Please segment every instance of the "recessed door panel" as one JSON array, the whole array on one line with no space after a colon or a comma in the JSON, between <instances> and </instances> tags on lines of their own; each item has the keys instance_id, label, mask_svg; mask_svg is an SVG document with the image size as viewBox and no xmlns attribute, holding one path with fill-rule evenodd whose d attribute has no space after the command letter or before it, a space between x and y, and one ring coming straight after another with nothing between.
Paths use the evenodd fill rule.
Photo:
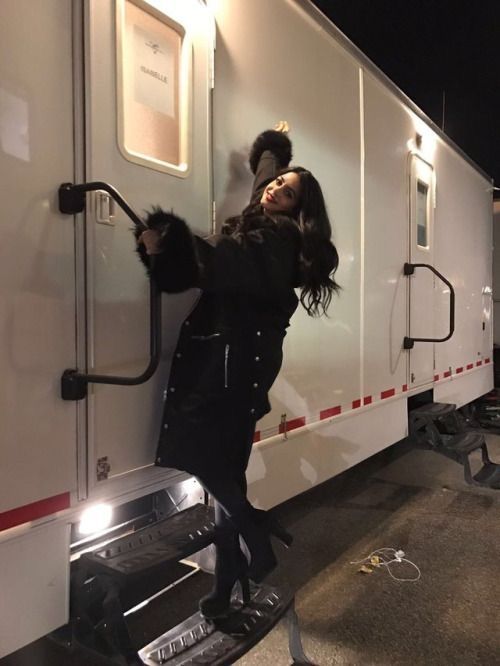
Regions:
<instances>
[{"instance_id":1,"label":"recessed door panel","mask_svg":"<svg viewBox=\"0 0 500 666\"><path fill-rule=\"evenodd\" d=\"M209 149L212 37L211 19L205 5L195 0L172 2L118 0L114 3L91 0L86 7L85 26L87 181L106 181L116 188L139 215L157 204L182 216L200 233L210 232L212 206ZM149 337L149 289L145 271L134 251L133 224L123 212L100 193L87 196L87 296L88 364L90 371L102 374L133 376L141 374L148 363ZM89 470L91 485L96 476L96 461L104 459L110 476L120 475L153 463L169 359L182 319L198 294L192 290L179 296L163 296L163 354L160 370L145 384L130 387L101 385L91 385L89 400Z\"/></svg>"}]
</instances>

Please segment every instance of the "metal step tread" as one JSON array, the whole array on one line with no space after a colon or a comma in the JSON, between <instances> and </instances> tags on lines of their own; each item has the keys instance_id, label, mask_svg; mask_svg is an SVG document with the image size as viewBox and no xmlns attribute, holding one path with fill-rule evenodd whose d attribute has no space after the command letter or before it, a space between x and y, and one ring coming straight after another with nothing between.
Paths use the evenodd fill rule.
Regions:
<instances>
[{"instance_id":1,"label":"metal step tread","mask_svg":"<svg viewBox=\"0 0 500 666\"><path fill-rule=\"evenodd\" d=\"M212 543L214 538L214 508L201 504L197 504L169 517L109 543L89 553L82 554L80 561L92 574L105 573L121 579L140 575L159 565L180 560Z\"/></svg>"},{"instance_id":2,"label":"metal step tread","mask_svg":"<svg viewBox=\"0 0 500 666\"><path fill-rule=\"evenodd\" d=\"M258 588L248 604L232 613L226 618L214 621L207 620L198 612L167 632L139 651L140 659L148 666L198 666L204 664L215 666L230 665L247 652L267 634L293 605L294 598L291 592L286 593L274 587L264 585Z\"/></svg>"},{"instance_id":3,"label":"metal step tread","mask_svg":"<svg viewBox=\"0 0 500 666\"><path fill-rule=\"evenodd\" d=\"M472 432L466 432L454 435L450 437L443 436L446 448L451 449L459 453L463 453L467 454L481 447L485 442L483 434Z\"/></svg>"},{"instance_id":4,"label":"metal step tread","mask_svg":"<svg viewBox=\"0 0 500 666\"><path fill-rule=\"evenodd\" d=\"M473 478L476 483L483 486L489 487L493 489L500 489L500 464L490 462L485 464Z\"/></svg>"},{"instance_id":5,"label":"metal step tread","mask_svg":"<svg viewBox=\"0 0 500 666\"><path fill-rule=\"evenodd\" d=\"M441 418L450 414L456 410L456 405L448 403L429 403L414 409L409 414L409 418L424 417L435 419Z\"/></svg>"}]
</instances>

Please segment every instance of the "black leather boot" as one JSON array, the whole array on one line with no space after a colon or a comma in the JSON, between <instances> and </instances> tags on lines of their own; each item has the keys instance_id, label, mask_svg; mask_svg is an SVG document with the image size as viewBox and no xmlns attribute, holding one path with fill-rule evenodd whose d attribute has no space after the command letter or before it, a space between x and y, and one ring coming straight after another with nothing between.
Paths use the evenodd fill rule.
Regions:
<instances>
[{"instance_id":1,"label":"black leather boot","mask_svg":"<svg viewBox=\"0 0 500 666\"><path fill-rule=\"evenodd\" d=\"M244 606L250 599L250 593L248 575L248 563L240 549L238 533L232 528L217 528L215 544L216 548L215 583L211 592L199 601L199 610L206 619L213 619L225 617L234 609L231 604L233 588L239 582L241 589L241 598Z\"/></svg>"},{"instance_id":2,"label":"black leather boot","mask_svg":"<svg viewBox=\"0 0 500 666\"><path fill-rule=\"evenodd\" d=\"M293 537L281 524L273 514L268 511L253 508L255 519L257 523L265 528L271 535L275 537L288 549L293 544Z\"/></svg>"},{"instance_id":3,"label":"black leather boot","mask_svg":"<svg viewBox=\"0 0 500 666\"><path fill-rule=\"evenodd\" d=\"M231 516L231 520L243 538L250 553L250 564L248 570L248 576L253 582L260 583L277 565L277 560L272 547L270 537L272 533L276 536L288 547L292 544L292 536L266 511L256 509L249 504L247 508L237 515Z\"/></svg>"}]
</instances>

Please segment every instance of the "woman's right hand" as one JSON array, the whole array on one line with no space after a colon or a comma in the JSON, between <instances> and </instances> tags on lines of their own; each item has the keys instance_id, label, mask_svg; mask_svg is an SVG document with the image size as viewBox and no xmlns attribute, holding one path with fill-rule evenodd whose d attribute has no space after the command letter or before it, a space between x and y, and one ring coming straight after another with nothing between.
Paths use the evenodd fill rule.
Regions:
<instances>
[{"instance_id":1,"label":"woman's right hand","mask_svg":"<svg viewBox=\"0 0 500 666\"><path fill-rule=\"evenodd\" d=\"M141 234L138 239L138 243L144 245L148 255L153 255L160 254L161 252L160 242L161 238L160 233L156 230L152 229L148 229Z\"/></svg>"},{"instance_id":2,"label":"woman's right hand","mask_svg":"<svg viewBox=\"0 0 500 666\"><path fill-rule=\"evenodd\" d=\"M270 130L266 130L257 136L252 145L249 155L249 162L252 173L256 174L259 162L263 152L268 150L272 152L277 162L278 168L286 168L289 164L292 158L292 145L287 133L289 129L287 121L280 121L277 126L280 129Z\"/></svg>"}]
</instances>

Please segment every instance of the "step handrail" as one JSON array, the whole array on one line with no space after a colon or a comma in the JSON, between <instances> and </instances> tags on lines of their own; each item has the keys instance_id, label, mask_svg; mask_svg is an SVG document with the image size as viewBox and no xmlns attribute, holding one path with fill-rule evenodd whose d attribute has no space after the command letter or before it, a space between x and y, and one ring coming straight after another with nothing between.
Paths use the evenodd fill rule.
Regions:
<instances>
[{"instance_id":1,"label":"step handrail","mask_svg":"<svg viewBox=\"0 0 500 666\"><path fill-rule=\"evenodd\" d=\"M431 264L421 263L412 263L406 262L404 265L404 275L407 276L413 275L415 268L426 268L430 270L450 288L450 307L449 328L449 332L444 338L423 338L404 336L403 349L412 349L415 342L436 342L438 343L446 341L452 337L455 327L455 293L452 284L438 271Z\"/></svg>"},{"instance_id":2,"label":"step handrail","mask_svg":"<svg viewBox=\"0 0 500 666\"><path fill-rule=\"evenodd\" d=\"M149 300L150 304L150 359L147 367L140 375L133 377L81 373L76 369L66 369L63 373L61 379L61 395L63 400L79 400L87 397L87 387L89 383L133 386L144 383L152 377L159 365L161 354L161 294L154 280L150 278ZM107 183L97 181L81 184L63 183L59 188L59 209L61 213L73 215L85 211L86 192L101 190L107 192L133 222L137 226L143 230L149 229L144 221L137 215L117 190ZM154 262L154 257L150 257L152 267Z\"/></svg>"}]
</instances>

